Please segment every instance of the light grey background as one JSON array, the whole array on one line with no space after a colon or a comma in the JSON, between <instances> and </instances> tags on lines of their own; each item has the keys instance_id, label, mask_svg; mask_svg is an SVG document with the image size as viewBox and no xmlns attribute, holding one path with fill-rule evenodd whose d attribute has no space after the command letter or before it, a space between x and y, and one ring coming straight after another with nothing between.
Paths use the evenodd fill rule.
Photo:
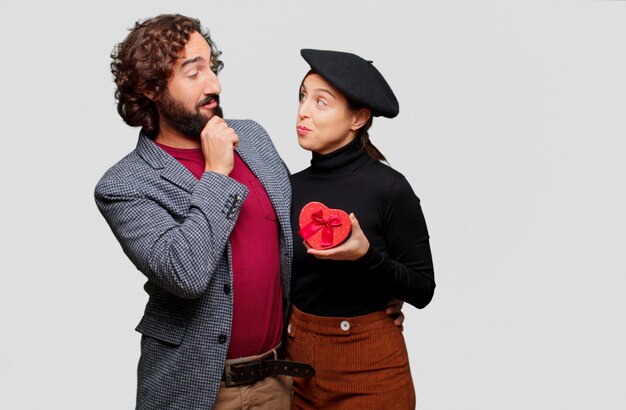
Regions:
<instances>
[{"instance_id":1,"label":"light grey background","mask_svg":"<svg viewBox=\"0 0 626 410\"><path fill-rule=\"evenodd\" d=\"M137 130L126 127L116 113L109 65L112 46L123 39L135 20L165 12L179 12L200 18L223 51L222 101L228 118L256 118L269 132L292 172L307 167L309 155L296 145L295 124L297 87L307 67L299 55L299 48L329 48L354 52L374 61L398 95L401 111L395 120L376 120L371 135L395 168L404 173L420 197L431 234L438 286L433 303L421 312L408 306L405 332L420 409L626 409L626 365L624 233L626 229L624 179L626 91L626 1L237 1L11 2L0 0L2 146L0 177L2 224L1 268L0 409L130 409L134 402L139 335L133 331L144 307L143 277L129 263L93 203L93 187L103 172L135 146Z\"/></svg>"}]
</instances>

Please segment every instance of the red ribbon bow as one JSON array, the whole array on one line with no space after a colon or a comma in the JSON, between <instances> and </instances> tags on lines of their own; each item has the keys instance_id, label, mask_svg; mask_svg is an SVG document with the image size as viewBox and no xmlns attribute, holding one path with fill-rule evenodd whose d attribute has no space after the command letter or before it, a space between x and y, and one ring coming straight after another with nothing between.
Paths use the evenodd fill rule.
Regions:
<instances>
[{"instance_id":1,"label":"red ribbon bow","mask_svg":"<svg viewBox=\"0 0 626 410\"><path fill-rule=\"evenodd\" d=\"M312 221L298 231L299 235L306 240L317 232L322 229L321 245L324 247L332 246L333 242L334 232L333 228L335 228L342 225L341 219L338 214L332 214L327 218L324 219L322 209L317 212L313 213L311 217Z\"/></svg>"}]
</instances>

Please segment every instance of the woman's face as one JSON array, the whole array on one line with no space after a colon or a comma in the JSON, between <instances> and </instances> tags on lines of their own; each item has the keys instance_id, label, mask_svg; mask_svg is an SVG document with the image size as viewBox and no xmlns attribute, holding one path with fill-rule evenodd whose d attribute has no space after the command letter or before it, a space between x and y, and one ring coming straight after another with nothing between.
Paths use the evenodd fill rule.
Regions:
<instances>
[{"instance_id":1,"label":"woman's face","mask_svg":"<svg viewBox=\"0 0 626 410\"><path fill-rule=\"evenodd\" d=\"M348 106L348 102L343 94L337 90L316 73L311 73L305 77L300 92L300 98L297 119L298 144L304 149L321 154L327 154L349 143L354 139L360 123L358 112L351 111Z\"/></svg>"}]
</instances>

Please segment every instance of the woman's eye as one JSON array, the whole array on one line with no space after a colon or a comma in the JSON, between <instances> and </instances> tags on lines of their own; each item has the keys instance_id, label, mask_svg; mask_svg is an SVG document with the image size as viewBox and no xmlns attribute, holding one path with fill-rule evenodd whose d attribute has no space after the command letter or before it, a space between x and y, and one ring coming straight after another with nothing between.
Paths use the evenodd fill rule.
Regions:
<instances>
[{"instance_id":1,"label":"woman's eye","mask_svg":"<svg viewBox=\"0 0 626 410\"><path fill-rule=\"evenodd\" d=\"M189 74L188 78L193 79L197 78L198 74L199 73L195 73L190 75Z\"/></svg>"},{"instance_id":2,"label":"woman's eye","mask_svg":"<svg viewBox=\"0 0 626 410\"><path fill-rule=\"evenodd\" d=\"M326 106L325 100L324 102L322 99L318 99L317 101L317 105L320 106Z\"/></svg>"},{"instance_id":3,"label":"woman's eye","mask_svg":"<svg viewBox=\"0 0 626 410\"><path fill-rule=\"evenodd\" d=\"M300 91L298 99L300 102L304 101L305 97L305 95L301 92Z\"/></svg>"}]
</instances>

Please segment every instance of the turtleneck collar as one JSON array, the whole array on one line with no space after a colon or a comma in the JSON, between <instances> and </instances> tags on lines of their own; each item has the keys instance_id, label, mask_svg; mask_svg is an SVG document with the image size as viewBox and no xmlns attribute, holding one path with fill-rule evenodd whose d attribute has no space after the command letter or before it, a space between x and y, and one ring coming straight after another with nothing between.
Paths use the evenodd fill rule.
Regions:
<instances>
[{"instance_id":1,"label":"turtleneck collar","mask_svg":"<svg viewBox=\"0 0 626 410\"><path fill-rule=\"evenodd\" d=\"M351 172L358 168L369 159L368 154L360 148L359 140L356 138L346 145L330 153L326 154L312 153L310 172L314 174L319 174L332 175L343 174Z\"/></svg>"}]
</instances>

